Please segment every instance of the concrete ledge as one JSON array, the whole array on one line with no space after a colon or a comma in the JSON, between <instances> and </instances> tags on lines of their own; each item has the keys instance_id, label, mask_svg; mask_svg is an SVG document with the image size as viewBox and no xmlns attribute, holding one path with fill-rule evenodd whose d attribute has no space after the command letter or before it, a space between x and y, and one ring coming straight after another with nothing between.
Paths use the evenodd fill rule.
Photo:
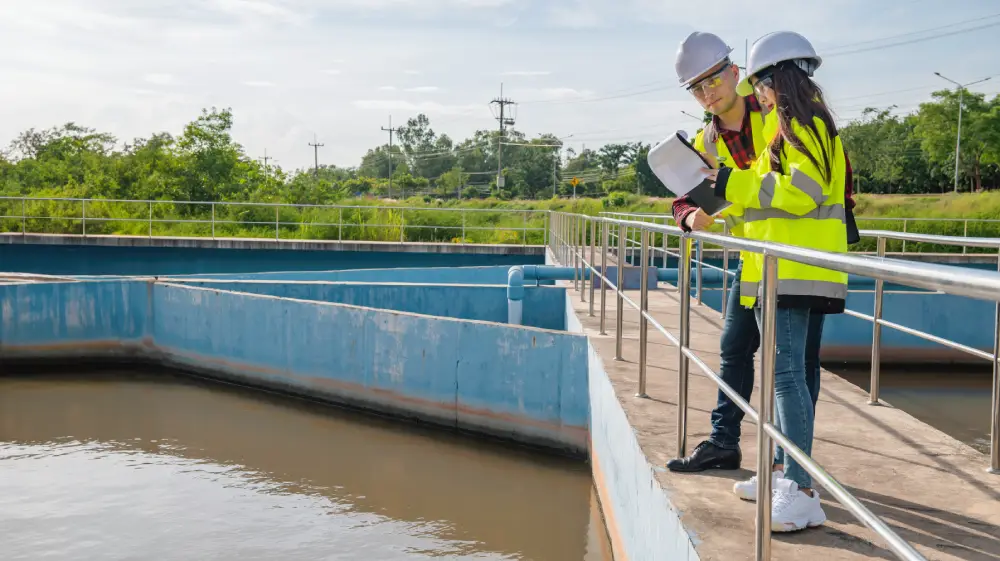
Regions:
<instances>
[{"instance_id":1,"label":"concrete ledge","mask_svg":"<svg viewBox=\"0 0 1000 561\"><path fill-rule=\"evenodd\" d=\"M488 255L518 255L539 256L544 254L545 246L521 245L458 244L411 242L344 241L306 240L281 240L258 238L212 238L196 237L92 236L53 234L36 234L2 233L0 237L0 244L59 245L126 247L160 247L226 249L277 249L301 251L307 250L318 251L421 253L473 254Z\"/></svg>"}]
</instances>

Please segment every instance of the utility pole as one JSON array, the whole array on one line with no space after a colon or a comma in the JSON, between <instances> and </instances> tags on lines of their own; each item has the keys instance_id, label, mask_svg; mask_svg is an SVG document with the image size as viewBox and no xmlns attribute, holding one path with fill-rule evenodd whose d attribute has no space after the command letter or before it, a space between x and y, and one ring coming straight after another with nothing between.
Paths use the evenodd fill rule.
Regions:
<instances>
[{"instance_id":1,"label":"utility pole","mask_svg":"<svg viewBox=\"0 0 1000 561\"><path fill-rule=\"evenodd\" d=\"M257 159L262 161L264 166L265 180L269 179L269 175L268 160L274 160L274 158L267 156L267 152L265 148L263 157Z\"/></svg>"},{"instance_id":2,"label":"utility pole","mask_svg":"<svg viewBox=\"0 0 1000 561\"><path fill-rule=\"evenodd\" d=\"M389 128L381 127L381 130L389 133L389 173L388 196L391 197L393 168L392 159L393 135L399 128L392 128L392 119L390 114L389 119Z\"/></svg>"},{"instance_id":3,"label":"utility pole","mask_svg":"<svg viewBox=\"0 0 1000 561\"><path fill-rule=\"evenodd\" d=\"M956 157L954 176L954 192L958 193L958 180L960 157L960 150L961 128L963 107L964 89L969 86L990 80L989 77L964 84L961 84L944 76L938 72L933 73L943 79L956 85L959 93L959 100L958 123L956 142L956 148L955 159Z\"/></svg>"},{"instance_id":4,"label":"utility pole","mask_svg":"<svg viewBox=\"0 0 1000 561\"><path fill-rule=\"evenodd\" d=\"M506 126L515 124L515 119L505 115L505 110L507 106L516 104L515 102L509 99L503 97L503 84L501 84L500 97L492 100L490 104L499 106L498 114L496 117L500 124L500 135L498 141L498 161L497 184L498 189L504 188L504 179L502 173L502 148Z\"/></svg>"},{"instance_id":5,"label":"utility pole","mask_svg":"<svg viewBox=\"0 0 1000 561\"><path fill-rule=\"evenodd\" d=\"M324 146L324 144L318 143L315 134L314 137L314 142L307 144L314 148L315 175L318 177L318 148Z\"/></svg>"}]
</instances>

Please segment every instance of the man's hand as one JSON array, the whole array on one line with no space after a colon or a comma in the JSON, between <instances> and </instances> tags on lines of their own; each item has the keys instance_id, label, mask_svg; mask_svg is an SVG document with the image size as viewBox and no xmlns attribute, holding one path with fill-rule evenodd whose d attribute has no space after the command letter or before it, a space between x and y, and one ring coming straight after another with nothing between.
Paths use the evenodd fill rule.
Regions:
<instances>
[{"instance_id":1,"label":"man's hand","mask_svg":"<svg viewBox=\"0 0 1000 561\"><path fill-rule=\"evenodd\" d=\"M695 231L704 230L708 228L714 224L714 219L699 208L685 217L685 225L690 229Z\"/></svg>"}]
</instances>

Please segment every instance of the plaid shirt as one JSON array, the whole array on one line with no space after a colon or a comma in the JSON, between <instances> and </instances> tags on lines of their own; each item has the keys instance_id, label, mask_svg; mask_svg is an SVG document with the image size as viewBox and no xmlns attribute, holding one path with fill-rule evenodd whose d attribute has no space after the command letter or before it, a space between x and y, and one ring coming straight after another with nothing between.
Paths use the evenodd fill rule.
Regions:
<instances>
[{"instance_id":1,"label":"plaid shirt","mask_svg":"<svg viewBox=\"0 0 1000 561\"><path fill-rule=\"evenodd\" d=\"M761 105L754 95L745 98L746 110L742 125L739 131L731 131L723 128L717 115L713 117L715 127L730 153L736 166L740 169L748 169L756 158L753 142L753 137L750 112L761 112ZM687 216L699 208L687 196L683 196L674 200L672 207L675 222L685 231L691 231L684 222ZM853 209L855 205L853 198L853 181L851 165L845 150L846 169L845 180L845 205L848 210Z\"/></svg>"}]
</instances>

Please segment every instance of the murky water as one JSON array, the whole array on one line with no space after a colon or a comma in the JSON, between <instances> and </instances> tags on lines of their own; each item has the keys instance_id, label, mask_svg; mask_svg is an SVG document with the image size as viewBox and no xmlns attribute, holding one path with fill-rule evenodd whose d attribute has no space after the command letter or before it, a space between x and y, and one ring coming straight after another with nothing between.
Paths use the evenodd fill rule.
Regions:
<instances>
[{"instance_id":1,"label":"murky water","mask_svg":"<svg viewBox=\"0 0 1000 561\"><path fill-rule=\"evenodd\" d=\"M419 429L303 403L161 375L138 376L125 373L0 378L0 530L4 560L290 560L515 559L591 561L611 560L587 466L435 431Z\"/></svg>"},{"instance_id":2,"label":"murky water","mask_svg":"<svg viewBox=\"0 0 1000 561\"><path fill-rule=\"evenodd\" d=\"M989 452L992 374L990 368L950 367L938 367L926 369L911 367L889 367L883 366L880 371L880 398L885 401L933 427L985 453ZM834 364L824 364L824 367L867 391L870 385L870 369L866 367L841 367Z\"/></svg>"}]
</instances>

